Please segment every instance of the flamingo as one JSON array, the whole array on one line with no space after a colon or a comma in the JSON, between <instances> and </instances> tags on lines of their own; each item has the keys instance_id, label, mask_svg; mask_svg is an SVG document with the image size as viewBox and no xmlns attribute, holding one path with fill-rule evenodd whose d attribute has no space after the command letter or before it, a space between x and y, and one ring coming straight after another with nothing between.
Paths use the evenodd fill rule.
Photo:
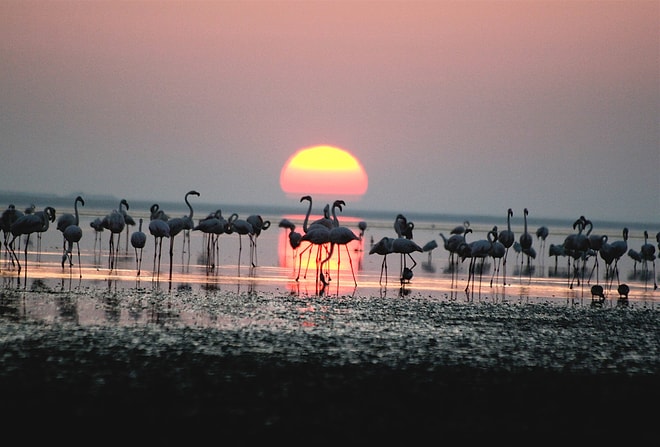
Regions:
<instances>
[{"instance_id":1,"label":"flamingo","mask_svg":"<svg viewBox=\"0 0 660 447\"><path fill-rule=\"evenodd\" d=\"M103 226L111 232L109 243L109 269L112 271L115 267L116 258L118 254L121 235L126 225L123 214L118 211L118 209L114 209L107 215L103 218ZM117 235L117 240L115 246L115 235Z\"/></svg>"},{"instance_id":2,"label":"flamingo","mask_svg":"<svg viewBox=\"0 0 660 447\"><path fill-rule=\"evenodd\" d=\"M130 242L135 251L136 258L137 276L140 276L141 271L142 257L143 250L146 244L147 238L146 233L142 232L143 218L139 218L139 223L138 230L133 232L130 237Z\"/></svg>"},{"instance_id":3,"label":"flamingo","mask_svg":"<svg viewBox=\"0 0 660 447\"><path fill-rule=\"evenodd\" d=\"M570 289L572 289L576 277L578 281L578 286L580 283L578 261L580 259L584 259L586 253L589 247L588 237L583 232L585 225L585 220L582 216L573 223L573 229L577 228L578 232L570 235L565 238L563 244L564 250L568 258L568 270L569 280L568 284ZM573 261L573 273L571 278L571 276L571 258Z\"/></svg>"},{"instance_id":4,"label":"flamingo","mask_svg":"<svg viewBox=\"0 0 660 447\"><path fill-rule=\"evenodd\" d=\"M312 246L316 245L318 247L317 252L317 260L316 264L317 272L316 277L320 279L320 260L321 248L330 242L330 233L331 229L323 225L313 225L308 228L308 231L303 234L301 238L301 242L309 242L309 245L304 250L299 253L299 262L297 280L299 279L300 275L302 261L302 257L305 251L309 250Z\"/></svg>"},{"instance_id":5,"label":"flamingo","mask_svg":"<svg viewBox=\"0 0 660 447\"><path fill-rule=\"evenodd\" d=\"M432 251L436 248L438 247L438 242L434 239L421 246L423 251L428 253L428 263L431 263L432 257Z\"/></svg>"},{"instance_id":6,"label":"flamingo","mask_svg":"<svg viewBox=\"0 0 660 447\"><path fill-rule=\"evenodd\" d=\"M593 224L590 220L584 219L585 227L588 226L589 227L586 233L588 244L588 248L594 252L594 265L592 268L589 278L590 279L593 272L595 268L596 271L596 283L599 283L599 268L598 253L602 247L604 243L608 242L608 236L599 234L591 234L593 229Z\"/></svg>"},{"instance_id":7,"label":"flamingo","mask_svg":"<svg viewBox=\"0 0 660 447\"><path fill-rule=\"evenodd\" d=\"M0 218L0 226L3 232L3 243L8 254L12 254L9 247L10 240L12 234L11 229L11 225L22 216L25 214L19 210L17 210L14 204L10 204L3 212ZM14 264L14 259L15 258L11 257L12 264Z\"/></svg>"},{"instance_id":8,"label":"flamingo","mask_svg":"<svg viewBox=\"0 0 660 447\"><path fill-rule=\"evenodd\" d=\"M513 210L510 208L508 208L507 213L507 228L498 233L498 241L505 247L505 251L504 255L502 259L503 273L503 285L507 286L506 285L506 266L508 253L509 249L513 244L515 240L515 236L511 228L511 224L510 220L513 215Z\"/></svg>"},{"instance_id":9,"label":"flamingo","mask_svg":"<svg viewBox=\"0 0 660 447\"><path fill-rule=\"evenodd\" d=\"M474 286L474 271L477 259L481 259L480 268L480 287L485 259L489 254L492 248L494 239L493 229L487 233L487 239L476 240L467 244L468 249L463 253L462 258L463 262L468 257L470 258L470 262L468 270L468 278L465 290L467 294L471 281Z\"/></svg>"},{"instance_id":10,"label":"flamingo","mask_svg":"<svg viewBox=\"0 0 660 447\"><path fill-rule=\"evenodd\" d=\"M615 273L616 275L618 284L620 284L618 270L618 261L622 256L628 252L627 240L629 233L629 229L625 226L622 231L623 240L618 240L611 243L604 243L599 252L601 257L605 261L610 282L609 287L611 289Z\"/></svg>"},{"instance_id":11,"label":"flamingo","mask_svg":"<svg viewBox=\"0 0 660 447\"><path fill-rule=\"evenodd\" d=\"M61 264L63 269L65 261L68 259L71 268L73 264L72 257L72 247L74 243L76 244L80 278L82 278L82 274L80 256L80 251L79 242L83 235L82 229L79 225L79 221L78 202L83 206L86 204L81 196L77 196L74 202L74 208L75 212L74 221L61 230L65 241L65 246ZM58 221L58 230L59 226L60 221Z\"/></svg>"},{"instance_id":12,"label":"flamingo","mask_svg":"<svg viewBox=\"0 0 660 447\"><path fill-rule=\"evenodd\" d=\"M498 274L499 276L500 265L506 253L506 247L499 240L498 227L494 226L492 230L493 236L493 242L491 248L489 252L489 256L493 258L495 266L491 278L490 285L492 288L493 280Z\"/></svg>"},{"instance_id":13,"label":"flamingo","mask_svg":"<svg viewBox=\"0 0 660 447\"><path fill-rule=\"evenodd\" d=\"M348 246L351 242L357 240L357 241L361 240L359 236L354 233L349 227L338 225L330 229L329 235L330 249L326 258L321 262L320 273L322 282L327 285L322 273L324 264L331 258L335 245L343 245L345 248L348 256L352 274L354 281L356 287L357 285L352 260ZM335 201L333 205L333 214L336 220L336 214L334 214L334 208L338 208L342 210L343 201ZM339 276L341 257L339 250L338 255L337 275Z\"/></svg>"},{"instance_id":14,"label":"flamingo","mask_svg":"<svg viewBox=\"0 0 660 447\"><path fill-rule=\"evenodd\" d=\"M288 236L289 244L292 249L292 258L294 266L294 272L295 270L295 261L298 249L302 241L302 234L296 231L296 225L288 219L284 218L280 220L278 225L280 228L289 229Z\"/></svg>"},{"instance_id":15,"label":"flamingo","mask_svg":"<svg viewBox=\"0 0 660 447\"><path fill-rule=\"evenodd\" d=\"M643 262L642 256L640 252L631 248L630 248L627 253L630 258L634 261L633 270L633 277L637 276L636 272L637 264Z\"/></svg>"},{"instance_id":16,"label":"flamingo","mask_svg":"<svg viewBox=\"0 0 660 447\"><path fill-rule=\"evenodd\" d=\"M448 238L441 232L439 234L443 240L443 244L445 249L449 252L449 257L448 261L450 270L453 272L455 271L458 264L457 254L460 252L462 246L466 245L465 235L472 233L472 229L468 228L463 234L453 234Z\"/></svg>"},{"instance_id":17,"label":"flamingo","mask_svg":"<svg viewBox=\"0 0 660 447\"><path fill-rule=\"evenodd\" d=\"M332 210L332 219L330 216L330 205L324 206L324 216L308 225L310 215L312 206L312 200L311 196L302 196L300 202L305 200L309 201L309 205L307 211L303 224L303 229L304 233L301 239L301 244L304 240L310 244L299 253L299 264L297 280L299 279L302 261L302 257L306 251L310 250L315 244L317 247L317 253L316 260L317 274L319 271L321 256L321 248L330 242L329 237L329 231L338 224L338 219L336 215L336 208L341 206L346 203L340 200L334 202ZM311 250L308 256L308 266L311 255ZM319 273L315 276L319 278Z\"/></svg>"},{"instance_id":18,"label":"flamingo","mask_svg":"<svg viewBox=\"0 0 660 447\"><path fill-rule=\"evenodd\" d=\"M170 248L169 251L170 264L169 269L169 279L171 282L173 267L173 251L175 237L182 231L187 228L193 229L192 221L193 209L188 199L190 195L200 196L200 193L194 190L190 190L184 195L184 200L190 211L189 215L179 218L169 218L166 223L169 227Z\"/></svg>"},{"instance_id":19,"label":"flamingo","mask_svg":"<svg viewBox=\"0 0 660 447\"><path fill-rule=\"evenodd\" d=\"M104 230L103 224L101 218L97 217L91 223L90 221L90 225L95 231L95 236L94 251L96 251L97 243L97 241L100 247L101 241L101 234Z\"/></svg>"},{"instance_id":20,"label":"flamingo","mask_svg":"<svg viewBox=\"0 0 660 447\"><path fill-rule=\"evenodd\" d=\"M348 246L352 241L360 240L359 236L354 233L351 229L345 226L333 227L329 232L330 249L326 258L321 263L321 280L326 284L322 274L323 266L332 256L335 245L343 245L345 248L348 256L352 274L354 281L356 287L357 285L352 260ZM338 257L337 274L339 277L340 266L341 262L340 258L341 258L340 252L338 252Z\"/></svg>"},{"instance_id":21,"label":"flamingo","mask_svg":"<svg viewBox=\"0 0 660 447\"><path fill-rule=\"evenodd\" d=\"M566 253L563 244L553 244L551 243L549 247L549 256L554 256L555 258L555 274L557 273L558 259L559 256L566 256Z\"/></svg>"},{"instance_id":22,"label":"flamingo","mask_svg":"<svg viewBox=\"0 0 660 447\"><path fill-rule=\"evenodd\" d=\"M159 204L155 203L151 205L150 210L150 220L159 219L164 221L168 221L169 217L165 212L161 210Z\"/></svg>"},{"instance_id":23,"label":"flamingo","mask_svg":"<svg viewBox=\"0 0 660 447\"><path fill-rule=\"evenodd\" d=\"M148 227L150 233L154 238L154 254L153 271L156 271L158 276L160 274L160 270L162 250L162 244L163 238L170 238L170 228L167 223L160 214L164 214L163 210L158 210L153 214ZM156 270L156 257L158 260L158 267Z\"/></svg>"},{"instance_id":24,"label":"flamingo","mask_svg":"<svg viewBox=\"0 0 660 447\"><path fill-rule=\"evenodd\" d=\"M255 214L248 216L246 220L252 225L254 231L252 249L254 253L253 255L254 261L253 266L256 266L258 264L257 251L257 242L258 238L262 231L266 230L270 227L271 223L269 220L264 220L261 215Z\"/></svg>"},{"instance_id":25,"label":"flamingo","mask_svg":"<svg viewBox=\"0 0 660 447\"><path fill-rule=\"evenodd\" d=\"M136 223L133 217L128 214L129 205L126 199L121 199L119 207L119 212L123 215L126 227L126 246L125 251L128 252L128 245L130 237L129 236L129 226L135 226ZM124 205L125 207L127 209L124 209Z\"/></svg>"},{"instance_id":26,"label":"flamingo","mask_svg":"<svg viewBox=\"0 0 660 447\"><path fill-rule=\"evenodd\" d=\"M520 236L519 241L522 252L527 255L528 266L529 268L530 257L528 254L533 242L532 237L528 231L528 222L527 224L528 209L524 207L524 228L523 232ZM521 256L521 265L520 269L522 274L523 265L523 261Z\"/></svg>"},{"instance_id":27,"label":"flamingo","mask_svg":"<svg viewBox=\"0 0 660 447\"><path fill-rule=\"evenodd\" d=\"M193 231L200 231L206 235L207 239L207 269L215 269L216 253L218 250L218 239L220 235L228 232L229 228L229 221L223 217L221 209L218 209L199 222L193 229ZM235 213L233 216L239 217Z\"/></svg>"},{"instance_id":28,"label":"flamingo","mask_svg":"<svg viewBox=\"0 0 660 447\"><path fill-rule=\"evenodd\" d=\"M628 299L629 291L630 290L628 285L624 283L620 283L622 284L619 284L617 290L620 296L620 300L626 300Z\"/></svg>"},{"instance_id":29,"label":"flamingo","mask_svg":"<svg viewBox=\"0 0 660 447\"><path fill-rule=\"evenodd\" d=\"M412 253L417 252L423 252L423 249L416 243L413 240L406 237L398 237L393 239L392 244L392 253L399 253L401 257L400 280L401 284L409 282L412 278L413 272L412 272L417 263L412 256ZM407 265L407 259L410 259L413 263L412 267L408 268Z\"/></svg>"},{"instance_id":30,"label":"flamingo","mask_svg":"<svg viewBox=\"0 0 660 447\"><path fill-rule=\"evenodd\" d=\"M658 289L655 270L655 258L656 258L654 245L648 242L648 232L646 229L644 232L644 243L641 248L640 252L643 262L643 268L645 279L645 285L648 279L648 270L647 263L651 260L653 267L654 290Z\"/></svg>"},{"instance_id":31,"label":"flamingo","mask_svg":"<svg viewBox=\"0 0 660 447\"><path fill-rule=\"evenodd\" d=\"M398 214L395 219L394 224L394 229L398 237L404 237L408 239L413 239L413 234L412 232L414 228L414 222L408 221L406 217L402 214Z\"/></svg>"},{"instance_id":32,"label":"flamingo","mask_svg":"<svg viewBox=\"0 0 660 447\"><path fill-rule=\"evenodd\" d=\"M18 267L18 273L20 276L21 268L20 262L14 250L14 243L16 239L25 234L26 238L24 250L25 276L27 280L27 256L30 234L37 232L44 232L48 230L50 222L55 222L56 218L56 210L52 207L48 206L42 211L38 211L32 214L24 214L14 221L10 227L12 238L8 245L12 256Z\"/></svg>"},{"instance_id":33,"label":"flamingo","mask_svg":"<svg viewBox=\"0 0 660 447\"><path fill-rule=\"evenodd\" d=\"M540 244L540 249L542 253L545 249L545 246L546 240L549 234L549 230L547 226L539 226L536 231L536 237L541 241Z\"/></svg>"},{"instance_id":34,"label":"flamingo","mask_svg":"<svg viewBox=\"0 0 660 447\"><path fill-rule=\"evenodd\" d=\"M464 220L463 224L461 225L455 226L450 232L451 235L455 234L459 235L464 234L467 229L470 228L470 223L468 220Z\"/></svg>"},{"instance_id":35,"label":"flamingo","mask_svg":"<svg viewBox=\"0 0 660 447\"><path fill-rule=\"evenodd\" d=\"M309 218L311 213L312 205L312 197L308 195L301 197L300 202L305 201L305 200L309 202L308 208L303 224L303 230L306 234L311 226L319 224L324 226L328 228L332 228L335 224L335 219L330 219L330 207L328 203L324 208L324 216L321 218L314 221L310 224L308 224Z\"/></svg>"},{"instance_id":36,"label":"flamingo","mask_svg":"<svg viewBox=\"0 0 660 447\"><path fill-rule=\"evenodd\" d=\"M378 254L383 256L383 259L381 265L379 284L382 286L383 271L385 272L385 285L387 285L387 255L393 252L392 248L393 238L385 236L372 246L368 254Z\"/></svg>"},{"instance_id":37,"label":"flamingo","mask_svg":"<svg viewBox=\"0 0 660 447\"><path fill-rule=\"evenodd\" d=\"M60 215L57 219L57 228L63 235L63 252L64 256L62 262L63 264L67 254L67 241L64 237L64 230L69 226L74 224L79 225L76 223L78 220L77 216L78 212L77 207L80 202L84 207L84 200L80 195L75 198L74 203L74 211L76 215L69 213L64 213Z\"/></svg>"},{"instance_id":38,"label":"flamingo","mask_svg":"<svg viewBox=\"0 0 660 447\"><path fill-rule=\"evenodd\" d=\"M247 235L249 239L250 253L250 262L252 267L254 267L253 237L254 233L254 229L252 225L248 221L244 219L239 219L237 218L232 220L229 227L229 233L237 233L239 237L238 269L240 275L241 256L242 248L242 236Z\"/></svg>"},{"instance_id":39,"label":"flamingo","mask_svg":"<svg viewBox=\"0 0 660 447\"><path fill-rule=\"evenodd\" d=\"M629 232L628 228L624 227L622 231L622 239L615 241L611 244L613 250L614 260L614 270L616 273L618 283L619 285L618 263L619 259L625 254L627 253L628 247L627 243Z\"/></svg>"},{"instance_id":40,"label":"flamingo","mask_svg":"<svg viewBox=\"0 0 660 447\"><path fill-rule=\"evenodd\" d=\"M367 222L362 220L358 222L359 236L361 241L367 228Z\"/></svg>"}]
</instances>

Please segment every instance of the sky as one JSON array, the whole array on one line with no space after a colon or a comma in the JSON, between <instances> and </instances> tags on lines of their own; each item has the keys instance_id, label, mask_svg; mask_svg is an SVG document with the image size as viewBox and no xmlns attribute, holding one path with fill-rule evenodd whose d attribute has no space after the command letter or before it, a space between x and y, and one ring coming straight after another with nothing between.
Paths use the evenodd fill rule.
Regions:
<instances>
[{"instance_id":1,"label":"sky","mask_svg":"<svg viewBox=\"0 0 660 447\"><path fill-rule=\"evenodd\" d=\"M334 2L228 1L1 1L0 8L0 190L62 194L108 194L130 200L181 201L188 190L200 191L199 202L218 204L279 205L304 210L298 200L283 193L278 179L285 163L298 149L319 145L339 146L353 154L368 173L368 190L344 209L505 216L508 208L529 210L530 216L619 220L660 224L660 1L338 1Z\"/></svg>"}]
</instances>

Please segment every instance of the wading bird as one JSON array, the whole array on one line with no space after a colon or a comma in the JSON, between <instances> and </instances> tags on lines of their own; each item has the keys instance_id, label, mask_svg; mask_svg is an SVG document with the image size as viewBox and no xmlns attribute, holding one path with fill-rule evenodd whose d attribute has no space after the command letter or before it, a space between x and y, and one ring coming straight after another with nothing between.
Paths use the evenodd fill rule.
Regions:
<instances>
[{"instance_id":1,"label":"wading bird","mask_svg":"<svg viewBox=\"0 0 660 447\"><path fill-rule=\"evenodd\" d=\"M485 259L489 254L492 248L494 238L493 229L487 233L487 239L476 240L467 244L468 249L462 254L462 261L469 257L470 261L468 271L468 277L465 290L467 294L470 289L470 284L474 285L474 273L478 258L481 260L479 265L480 271L480 289Z\"/></svg>"},{"instance_id":2,"label":"wading bird","mask_svg":"<svg viewBox=\"0 0 660 447\"><path fill-rule=\"evenodd\" d=\"M114 209L107 215L103 218L103 226L110 231L109 248L109 269L112 271L115 267L118 254L121 235L126 225L123 214L118 211L118 209ZM117 239L115 243L115 235L117 235Z\"/></svg>"},{"instance_id":3,"label":"wading bird","mask_svg":"<svg viewBox=\"0 0 660 447\"><path fill-rule=\"evenodd\" d=\"M502 259L503 277L503 285L507 286L506 285L506 270L507 258L509 249L515 241L515 236L511 228L511 224L510 220L513 215L513 212L511 208L508 208L507 213L507 228L498 233L498 241L505 247L505 251L504 255Z\"/></svg>"},{"instance_id":4,"label":"wading bird","mask_svg":"<svg viewBox=\"0 0 660 447\"><path fill-rule=\"evenodd\" d=\"M77 196L74 201L74 209L75 215L71 213L64 213L60 215L57 219L57 223L56 227L63 235L63 256L62 263L63 265L66 256L67 246L67 241L64 235L64 230L69 226L74 224L78 225L78 218L77 220L78 211L77 207L80 202L84 207L84 201L81 196Z\"/></svg>"},{"instance_id":5,"label":"wading bird","mask_svg":"<svg viewBox=\"0 0 660 447\"><path fill-rule=\"evenodd\" d=\"M10 204L7 209L5 209L0 217L0 226L3 232L3 243L7 254L10 255L12 265L15 265L15 261L13 256L11 256L11 251L9 247L10 242L12 238L11 225L19 218L25 214L19 210L17 210L14 204Z\"/></svg>"},{"instance_id":6,"label":"wading bird","mask_svg":"<svg viewBox=\"0 0 660 447\"><path fill-rule=\"evenodd\" d=\"M541 226L537 228L536 232L536 236L540 241L540 251L543 252L545 251L545 246L546 240L549 234L549 230L547 226Z\"/></svg>"},{"instance_id":7,"label":"wading bird","mask_svg":"<svg viewBox=\"0 0 660 447\"><path fill-rule=\"evenodd\" d=\"M128 253L128 245L130 237L129 236L129 230L130 232L129 226L135 226L136 223L133 217L128 214L129 205L125 198L120 201L119 212L123 215L125 223L126 233L126 243L125 252Z\"/></svg>"},{"instance_id":8,"label":"wading bird","mask_svg":"<svg viewBox=\"0 0 660 447\"><path fill-rule=\"evenodd\" d=\"M18 268L18 273L20 276L21 268L20 262L14 250L14 244L16 239L23 235L26 236L24 251L25 275L27 281L27 256L29 244L29 239L31 234L37 232L37 233L47 231L51 222L55 222L56 218L56 212L54 207L46 206L43 211L39 211L32 214L23 214L11 225L10 230L12 237L9 246L12 256L15 261Z\"/></svg>"},{"instance_id":9,"label":"wading bird","mask_svg":"<svg viewBox=\"0 0 660 447\"><path fill-rule=\"evenodd\" d=\"M465 220L462 225L455 226L450 232L450 234L458 234L456 235L464 234L467 229L470 228L470 222L467 220Z\"/></svg>"},{"instance_id":10,"label":"wading bird","mask_svg":"<svg viewBox=\"0 0 660 447\"><path fill-rule=\"evenodd\" d=\"M166 221L157 215L164 212L160 210L154 215L156 216L150 222L148 227L150 233L154 238L154 253L153 270L159 278L160 271L163 238L170 238L170 229ZM156 264L156 258L158 262Z\"/></svg>"},{"instance_id":11,"label":"wading bird","mask_svg":"<svg viewBox=\"0 0 660 447\"><path fill-rule=\"evenodd\" d=\"M94 247L94 251L96 251L97 247L97 242L99 247L100 247L101 243L101 234L104 230L102 219L97 217L91 222L90 223L90 227L94 228L95 238Z\"/></svg>"},{"instance_id":12,"label":"wading bird","mask_svg":"<svg viewBox=\"0 0 660 447\"><path fill-rule=\"evenodd\" d=\"M169 235L170 241L169 256L170 260L169 271L169 280L171 281L172 277L173 265L174 239L179 233L187 228L193 229L193 225L191 224L193 215L193 209L188 199L190 195L200 196L200 193L194 190L192 190L185 193L184 200L189 209L189 215L179 218L169 218L166 223L169 227Z\"/></svg>"},{"instance_id":13,"label":"wading bird","mask_svg":"<svg viewBox=\"0 0 660 447\"><path fill-rule=\"evenodd\" d=\"M66 242L61 264L63 269L66 260L68 259L70 267L71 268L73 264L72 257L72 248L73 244L76 244L80 278L82 278L82 274L79 242L83 235L82 229L79 225L79 219L78 202L83 206L86 204L80 195L75 199L74 206L75 214L74 221L65 227L62 231L64 239Z\"/></svg>"},{"instance_id":14,"label":"wading bird","mask_svg":"<svg viewBox=\"0 0 660 447\"><path fill-rule=\"evenodd\" d=\"M143 218L139 218L139 223L138 230L132 233L130 238L130 242L135 252L136 260L137 276L140 276L141 271L142 259L143 250L146 244L147 236L142 230Z\"/></svg>"},{"instance_id":15,"label":"wading bird","mask_svg":"<svg viewBox=\"0 0 660 447\"><path fill-rule=\"evenodd\" d=\"M532 237L528 231L527 217L528 215L528 209L524 207L524 228L523 232L520 236L519 241L522 253L527 256L528 269L530 264L530 249L532 246L533 241ZM521 261L520 270L522 275L523 265L523 260L521 256Z\"/></svg>"},{"instance_id":16,"label":"wading bird","mask_svg":"<svg viewBox=\"0 0 660 447\"><path fill-rule=\"evenodd\" d=\"M398 237L393 239L392 244L392 252L401 254L400 280L401 284L409 282L412 278L413 274L413 270L417 263L412 256L412 253L417 252L423 252L423 249L411 239L404 237ZM407 259L411 260L413 264L410 268L407 264Z\"/></svg>"},{"instance_id":17,"label":"wading bird","mask_svg":"<svg viewBox=\"0 0 660 447\"><path fill-rule=\"evenodd\" d=\"M642 267L644 274L645 282L645 286L648 280L648 261L652 262L653 269L654 289L655 291L658 287L656 278L655 261L656 258L654 245L648 242L648 232L646 229L644 232L644 243L641 247L640 252L642 259Z\"/></svg>"},{"instance_id":18,"label":"wading bird","mask_svg":"<svg viewBox=\"0 0 660 447\"><path fill-rule=\"evenodd\" d=\"M383 272L385 272L385 285L387 285L387 255L393 252L392 246L393 238L387 237L383 237L370 248L369 254L378 254L384 257L383 258L381 265L379 284L382 286Z\"/></svg>"},{"instance_id":19,"label":"wading bird","mask_svg":"<svg viewBox=\"0 0 660 447\"><path fill-rule=\"evenodd\" d=\"M323 265L331 259L335 245L340 245L345 247L349 260L352 275L354 280L355 286L357 286L352 260L348 246L353 241L359 241L360 237L353 232L350 228L342 225L338 225L330 229L329 236L330 248L327 257L321 262L320 271L320 278L323 283L327 285L327 284L323 275ZM339 277L341 261L341 247L337 253L338 258L337 267L337 276ZM336 201L335 206L342 210L343 201Z\"/></svg>"},{"instance_id":20,"label":"wading bird","mask_svg":"<svg viewBox=\"0 0 660 447\"><path fill-rule=\"evenodd\" d=\"M253 267L256 267L258 264L257 245L258 237L260 236L261 232L266 230L270 227L271 223L269 220L264 220L261 215L255 214L248 216L246 220L252 225L253 233L252 243L253 259Z\"/></svg>"}]
</instances>

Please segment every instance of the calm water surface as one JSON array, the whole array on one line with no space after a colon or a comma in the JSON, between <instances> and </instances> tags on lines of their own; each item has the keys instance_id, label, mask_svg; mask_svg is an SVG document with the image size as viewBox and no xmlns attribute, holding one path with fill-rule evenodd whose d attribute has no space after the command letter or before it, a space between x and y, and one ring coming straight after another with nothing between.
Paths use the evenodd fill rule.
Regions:
<instances>
[{"instance_id":1,"label":"calm water surface","mask_svg":"<svg viewBox=\"0 0 660 447\"><path fill-rule=\"evenodd\" d=\"M436 301L511 303L525 302L548 303L560 306L592 305L591 286L598 283L604 286L606 297L603 307L621 305L616 283L625 281L630 287L628 305L656 307L660 293L654 287L652 263L644 267L625 254L618 262L619 277L606 278L605 263L600 259L597 278L593 256L588 259L576 280L568 257L549 256L550 244L561 244L567 235L575 233L571 222L539 220L529 215L527 231L532 234L537 255L534 260L510 248L506 268L486 258L482 274L477 270L472 284L467 288L469 259L450 269L449 256L439 232L450 237L450 230L465 220L446 216L407 216L414 223L413 240L420 246L435 240L439 247L427 252L415 252L405 261L413 270L413 279L403 285L399 279L402 260L399 254L387 255L387 276L383 270L383 255L369 254L370 246L384 236L396 237L393 227L394 216L339 214L340 222L359 234L358 222L363 221L368 225L362 240L336 249L328 265L330 279L326 287L318 279L315 260L317 248L293 250L288 241L288 230L277 225L284 218L294 223L300 233L305 214L259 213L272 224L256 238L255 267L251 267L249 237L223 233L218 239L217 262L212 269L207 264L207 236L198 231L191 231L189 238L182 232L173 239L172 276L170 281L170 240L164 239L159 272L155 240L148 232L149 211L147 206L131 207L129 213L137 223L143 217L143 230L147 235L147 244L143 251L141 274L137 275L136 253L128 240L136 225L115 236L115 243L119 250L115 268L110 268L110 231L96 232L89 224L96 218L105 216L111 209L80 207L80 225L83 230L79 265L75 247L73 252L74 266L61 266L63 237L54 224L39 239L34 235L30 238L27 262L19 276L6 251L2 258L2 281L6 291L26 293L23 306L16 311L36 319L50 319L59 314L62 307L76 307L76 320L83 324L107 320L127 324L154 319L148 312L131 312L123 298L113 313L111 304L97 301L98 296L122 296L137 300L153 296L220 296L258 293L278 296L367 297L393 298L422 297ZM486 239L487 232L496 224L500 230L508 226L504 217L468 217L472 231L467 240ZM223 324L200 309L186 307L184 302L177 302L183 321L198 325ZM594 222L594 232L608 235L610 242L621 239L624 224ZM629 227L628 247L638 250L644 242L643 227L625 224ZM510 223L517 240L525 227L519 215ZM548 226L549 234L544 242L535 236L536 229L543 225ZM199 208L193 216L195 222L215 210ZM171 217L183 216L188 210L184 207L167 210ZM75 298L72 303L62 303L62 291ZM657 228L648 228L650 243L654 243ZM21 241L18 253L23 265L25 242ZM73 212L73 208L59 207L58 214ZM241 219L260 211L238 212ZM227 209L223 214L227 218L233 211ZM321 217L313 211L310 219Z\"/></svg>"}]
</instances>

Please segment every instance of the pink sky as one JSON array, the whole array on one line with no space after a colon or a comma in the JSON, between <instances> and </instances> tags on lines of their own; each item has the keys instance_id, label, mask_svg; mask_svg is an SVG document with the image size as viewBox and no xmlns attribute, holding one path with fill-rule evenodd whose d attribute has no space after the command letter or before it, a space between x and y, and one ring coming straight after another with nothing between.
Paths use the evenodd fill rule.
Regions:
<instances>
[{"instance_id":1,"label":"pink sky","mask_svg":"<svg viewBox=\"0 0 660 447\"><path fill-rule=\"evenodd\" d=\"M135 199L177 200L193 188L211 203L272 203L299 206L279 188L279 173L286 160L299 148L325 143L345 148L358 157L369 174L369 189L359 207L378 210L505 214L509 207L545 216L621 218L658 222L660 203L660 41L659 37L660 1L632 1L290 2L96 2L7 1L0 3L0 109L2 190L104 193Z\"/></svg>"}]
</instances>

